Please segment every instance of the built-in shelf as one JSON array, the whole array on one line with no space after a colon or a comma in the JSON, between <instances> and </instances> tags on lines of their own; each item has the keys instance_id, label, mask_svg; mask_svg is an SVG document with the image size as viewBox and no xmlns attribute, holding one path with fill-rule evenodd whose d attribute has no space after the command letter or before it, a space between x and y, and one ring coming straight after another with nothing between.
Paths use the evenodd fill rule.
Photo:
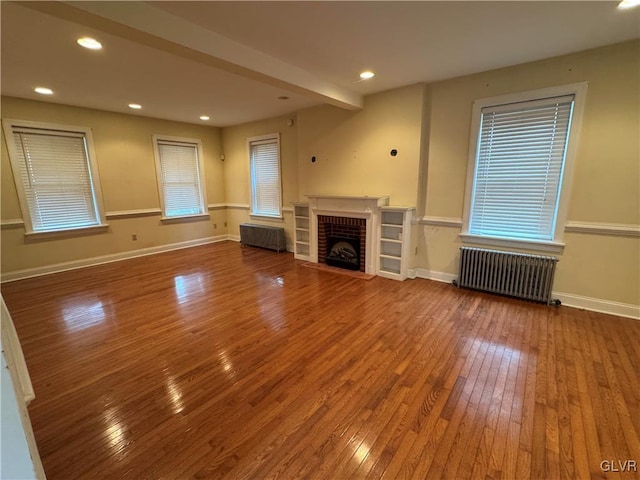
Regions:
<instances>
[{"instance_id":1,"label":"built-in shelf","mask_svg":"<svg viewBox=\"0 0 640 480\"><path fill-rule=\"evenodd\" d=\"M408 270L408 259L411 223L414 207L404 207L384 206L380 208L380 223L379 240L378 263L377 273L381 276L397 280L403 280L407 278Z\"/></svg>"},{"instance_id":2,"label":"built-in shelf","mask_svg":"<svg viewBox=\"0 0 640 480\"><path fill-rule=\"evenodd\" d=\"M310 240L309 207L308 203L294 203L294 226L295 238L294 242L295 248L294 257L299 260L311 261Z\"/></svg>"}]
</instances>

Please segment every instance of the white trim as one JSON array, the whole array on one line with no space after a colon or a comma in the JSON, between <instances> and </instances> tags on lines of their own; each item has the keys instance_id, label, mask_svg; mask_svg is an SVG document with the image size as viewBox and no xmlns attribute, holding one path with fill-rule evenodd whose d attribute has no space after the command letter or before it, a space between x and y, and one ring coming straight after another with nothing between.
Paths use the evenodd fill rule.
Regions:
<instances>
[{"instance_id":1,"label":"white trim","mask_svg":"<svg viewBox=\"0 0 640 480\"><path fill-rule=\"evenodd\" d=\"M239 235L235 235L229 234L228 236L227 234L227 239L231 241L238 242L241 240Z\"/></svg>"},{"instance_id":2,"label":"white trim","mask_svg":"<svg viewBox=\"0 0 640 480\"><path fill-rule=\"evenodd\" d=\"M208 210L213 210L226 209L227 207L228 206L224 203L217 203L215 204L208 204L207 207Z\"/></svg>"},{"instance_id":3,"label":"white trim","mask_svg":"<svg viewBox=\"0 0 640 480\"><path fill-rule=\"evenodd\" d=\"M460 233L459 236L463 242L470 243L476 245L528 249L526 250L560 253L561 254L566 244L558 242L529 241L525 240L511 239L483 236Z\"/></svg>"},{"instance_id":4,"label":"white trim","mask_svg":"<svg viewBox=\"0 0 640 480\"><path fill-rule=\"evenodd\" d=\"M3 283L34 277L92 266L160 253L212 243L220 242L229 239L227 234L218 236L208 237L153 247L82 259L45 266L21 270L7 273L0 276L0 282Z\"/></svg>"},{"instance_id":5,"label":"white trim","mask_svg":"<svg viewBox=\"0 0 640 480\"><path fill-rule=\"evenodd\" d=\"M84 140L86 148L87 164L89 172L89 182L91 186L96 213L97 227L107 226L96 152L93 138L92 129L88 127L76 126L45 122L38 122L15 119L3 119L2 124L5 136L6 144L21 211L25 228L28 233L33 232L33 224L24 186L20 177L17 151L13 136L14 128L26 127L38 130L46 130L55 131L61 134L80 134ZM49 233L50 230L38 232L39 233Z\"/></svg>"},{"instance_id":6,"label":"white trim","mask_svg":"<svg viewBox=\"0 0 640 480\"><path fill-rule=\"evenodd\" d=\"M415 269L416 278L419 278L431 280L447 283L452 283L457 277L457 275L444 272L432 271L426 269L420 268Z\"/></svg>"},{"instance_id":7,"label":"white trim","mask_svg":"<svg viewBox=\"0 0 640 480\"><path fill-rule=\"evenodd\" d=\"M247 148L249 163L249 181L250 201L250 211L252 216L261 217L281 218L283 210L282 162L281 157L281 147L280 132L273 133L250 137L247 138ZM257 145L271 143L276 142L277 156L278 192L279 196L278 215L274 216L266 215L260 212L256 211L257 207L255 195L254 162L252 154L252 145Z\"/></svg>"},{"instance_id":8,"label":"white trim","mask_svg":"<svg viewBox=\"0 0 640 480\"><path fill-rule=\"evenodd\" d=\"M367 201L374 200L378 200L378 206L380 207L388 205L389 195L338 195L316 194L306 194L305 196L311 199L346 200L363 200Z\"/></svg>"},{"instance_id":9,"label":"white trim","mask_svg":"<svg viewBox=\"0 0 640 480\"><path fill-rule=\"evenodd\" d=\"M196 215L208 215L208 206L206 202L207 197L203 148L201 139L170 136L158 134L152 134L152 140L156 171L156 176L159 198L163 220L168 219L175 219L192 217ZM195 147L197 154L197 161L200 203L202 209L199 213L194 215L166 216L165 202L163 184L163 174L162 163L160 155L159 142L168 142L176 144L181 144L186 147Z\"/></svg>"},{"instance_id":10,"label":"white trim","mask_svg":"<svg viewBox=\"0 0 640 480\"><path fill-rule=\"evenodd\" d=\"M162 210L158 208L149 208L147 209L137 209L106 212L106 218L108 219L132 217L137 217L158 215L162 215ZM249 205L241 204L216 203L207 205L207 210L221 210L229 208L246 209L250 209ZM23 219L12 219L0 221L0 226L8 228L15 226L23 226L24 224ZM281 209L283 213L293 213L294 209L291 207L285 207ZM168 217L172 219L177 217ZM267 217L270 218L277 218L275 217Z\"/></svg>"},{"instance_id":11,"label":"white trim","mask_svg":"<svg viewBox=\"0 0 640 480\"><path fill-rule=\"evenodd\" d=\"M522 102L567 95L574 95L574 102L572 118L569 128L569 135L559 193L560 197L557 205L553 243L562 244L564 229L567 219L569 200L571 196L571 188L576 154L578 146L588 85L587 81L564 85L521 92L475 100L473 104L469 145L465 191L462 234L469 235L469 229L475 173L477 149L480 135L481 111L483 107ZM548 250L542 245L541 250ZM487 243L492 246L496 243Z\"/></svg>"},{"instance_id":12,"label":"white trim","mask_svg":"<svg viewBox=\"0 0 640 480\"><path fill-rule=\"evenodd\" d=\"M254 214L250 213L249 216L251 219L263 221L283 222L285 218L281 215L282 216L271 216Z\"/></svg>"},{"instance_id":13,"label":"white trim","mask_svg":"<svg viewBox=\"0 0 640 480\"><path fill-rule=\"evenodd\" d=\"M210 214L208 212L201 214L186 215L171 217L167 217L161 216L161 222L166 224L175 223L181 223L193 221L207 220L210 219Z\"/></svg>"},{"instance_id":14,"label":"white trim","mask_svg":"<svg viewBox=\"0 0 640 480\"><path fill-rule=\"evenodd\" d=\"M600 222L592 222L568 221L565 226L564 231L571 233L580 233L596 235L640 237L640 225L632 224L619 224ZM455 227L462 228L463 222L462 218L431 216L425 216L417 219L416 223L424 225Z\"/></svg>"},{"instance_id":15,"label":"white trim","mask_svg":"<svg viewBox=\"0 0 640 480\"><path fill-rule=\"evenodd\" d=\"M565 227L565 232L580 233L603 235L619 236L640 237L640 225L628 224L616 224L592 222L575 222L569 221Z\"/></svg>"},{"instance_id":16,"label":"white trim","mask_svg":"<svg viewBox=\"0 0 640 480\"><path fill-rule=\"evenodd\" d=\"M640 306L636 305L610 301L606 300L571 294L560 292L553 292L551 297L558 298L564 306L583 309L591 311L640 320Z\"/></svg>"},{"instance_id":17,"label":"white trim","mask_svg":"<svg viewBox=\"0 0 640 480\"><path fill-rule=\"evenodd\" d=\"M429 216L419 217L417 221L418 224L438 226L454 227L461 228L463 224L462 219L463 218L447 217Z\"/></svg>"},{"instance_id":18,"label":"white trim","mask_svg":"<svg viewBox=\"0 0 640 480\"><path fill-rule=\"evenodd\" d=\"M19 391L15 393L21 394L21 400L28 405L35 397L35 395L21 345L10 314L2 297L1 303L2 347L9 370L15 372L16 376L15 380Z\"/></svg>"},{"instance_id":19,"label":"white trim","mask_svg":"<svg viewBox=\"0 0 640 480\"><path fill-rule=\"evenodd\" d=\"M26 406L36 397L34 392L21 345L10 314L3 299L1 303L1 330L3 357L3 368L7 368L13 388L13 392L4 394L8 395L15 394L18 411L36 479L41 480L46 480L28 411Z\"/></svg>"},{"instance_id":20,"label":"white trim","mask_svg":"<svg viewBox=\"0 0 640 480\"><path fill-rule=\"evenodd\" d=\"M109 224L105 224L92 226L69 229L59 230L35 231L26 231L24 236L28 239L39 239L56 238L69 237L94 234L107 232L109 228Z\"/></svg>"},{"instance_id":21,"label":"white trim","mask_svg":"<svg viewBox=\"0 0 640 480\"><path fill-rule=\"evenodd\" d=\"M107 219L114 219L132 217L138 217L160 215L162 213L161 209L155 208L150 208L148 209L137 209L118 211L107 212L106 215Z\"/></svg>"},{"instance_id":22,"label":"white trim","mask_svg":"<svg viewBox=\"0 0 640 480\"><path fill-rule=\"evenodd\" d=\"M0 228L5 229L5 228L9 228L24 227L25 225L23 220L21 219L9 219L7 220L1 220L0 223Z\"/></svg>"},{"instance_id":23,"label":"white trim","mask_svg":"<svg viewBox=\"0 0 640 480\"><path fill-rule=\"evenodd\" d=\"M563 306L581 309L640 320L640 306L631 304L617 302L560 292L553 291L551 296L560 300ZM458 278L457 274L453 274L444 272L431 271L426 269L415 268L416 277L419 278L449 283Z\"/></svg>"}]
</instances>

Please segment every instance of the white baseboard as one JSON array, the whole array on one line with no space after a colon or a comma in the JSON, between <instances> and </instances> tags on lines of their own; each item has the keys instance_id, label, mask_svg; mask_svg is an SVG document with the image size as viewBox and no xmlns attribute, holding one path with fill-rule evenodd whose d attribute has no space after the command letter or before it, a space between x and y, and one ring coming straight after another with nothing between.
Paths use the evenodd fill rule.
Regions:
<instances>
[{"instance_id":1,"label":"white baseboard","mask_svg":"<svg viewBox=\"0 0 640 480\"><path fill-rule=\"evenodd\" d=\"M636 305L623 303L577 295L560 292L552 292L552 298L560 300L564 306L624 317L640 320L640 306ZM457 275L443 272L432 271L424 269L418 268L415 270L417 278L428 279L443 282L450 283L457 278Z\"/></svg>"},{"instance_id":2,"label":"white baseboard","mask_svg":"<svg viewBox=\"0 0 640 480\"><path fill-rule=\"evenodd\" d=\"M415 268L416 277L419 278L428 279L448 283L450 283L457 278L457 275L443 272L432 271L420 268Z\"/></svg>"},{"instance_id":3,"label":"white baseboard","mask_svg":"<svg viewBox=\"0 0 640 480\"><path fill-rule=\"evenodd\" d=\"M0 276L0 283L4 283L39 276L87 267L101 264L108 263L170 251L223 241L228 239L229 235L220 235L209 237L170 244L140 249L101 256L60 263L47 266L21 270L7 273Z\"/></svg>"},{"instance_id":4,"label":"white baseboard","mask_svg":"<svg viewBox=\"0 0 640 480\"><path fill-rule=\"evenodd\" d=\"M564 306L578 308L596 312L620 316L640 320L640 306L636 305L623 303L571 294L560 292L553 292L552 297L560 300Z\"/></svg>"}]
</instances>

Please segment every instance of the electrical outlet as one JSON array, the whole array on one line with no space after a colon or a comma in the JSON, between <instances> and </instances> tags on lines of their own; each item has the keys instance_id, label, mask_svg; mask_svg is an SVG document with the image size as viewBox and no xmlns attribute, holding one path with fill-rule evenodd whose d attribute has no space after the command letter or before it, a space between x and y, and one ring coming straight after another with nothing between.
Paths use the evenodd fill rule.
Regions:
<instances>
[{"instance_id":1,"label":"electrical outlet","mask_svg":"<svg viewBox=\"0 0 640 480\"><path fill-rule=\"evenodd\" d=\"M135 233L134 232L131 236L131 240L133 241L137 241L137 234Z\"/></svg>"},{"instance_id":2,"label":"electrical outlet","mask_svg":"<svg viewBox=\"0 0 640 480\"><path fill-rule=\"evenodd\" d=\"M227 223L226 220L224 223L224 227L227 227Z\"/></svg>"},{"instance_id":3,"label":"electrical outlet","mask_svg":"<svg viewBox=\"0 0 640 480\"><path fill-rule=\"evenodd\" d=\"M416 245L415 250L415 255L419 254L418 253L418 248Z\"/></svg>"},{"instance_id":4,"label":"electrical outlet","mask_svg":"<svg viewBox=\"0 0 640 480\"><path fill-rule=\"evenodd\" d=\"M213 225L214 229L217 229L217 225L215 222Z\"/></svg>"}]
</instances>

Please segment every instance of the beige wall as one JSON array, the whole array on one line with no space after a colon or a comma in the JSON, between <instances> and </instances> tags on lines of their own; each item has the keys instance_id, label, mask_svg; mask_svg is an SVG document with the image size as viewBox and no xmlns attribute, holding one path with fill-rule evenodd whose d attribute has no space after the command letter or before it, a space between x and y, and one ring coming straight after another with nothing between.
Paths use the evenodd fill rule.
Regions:
<instances>
[{"instance_id":1,"label":"beige wall","mask_svg":"<svg viewBox=\"0 0 640 480\"><path fill-rule=\"evenodd\" d=\"M578 82L588 82L588 91L568 210L568 221L640 225L640 43L635 41L626 43L440 82L430 85L430 124L428 157L423 159L428 165L426 216L461 218L463 213L472 105L475 99ZM568 232L565 236L566 248L561 255L554 289L560 292L636 305L640 304L640 246L638 238L633 238ZM456 273L458 249L461 245L457 236L460 228L421 226L417 263L419 267L435 272Z\"/></svg>"},{"instance_id":2,"label":"beige wall","mask_svg":"<svg viewBox=\"0 0 640 480\"><path fill-rule=\"evenodd\" d=\"M463 211L472 105L475 99L577 82L588 82L587 100L568 208L570 222L640 225L640 42L636 41L430 84L409 86L365 97L364 109L353 113L329 106L312 107L293 114L223 129L219 129L7 98L2 99L3 116L93 127L107 211L159 208L150 135L154 133L202 138L205 153L208 203L227 203L227 209L211 210L212 221L161 226L158 216L110 220L109 234L25 244L21 227L2 230L2 272L151 246L223 234L239 235L239 224L246 221L284 226L290 245L293 239L291 202L305 200L304 194L391 195L391 204L426 207L426 217L461 219ZM640 304L640 239L590 233L565 233L566 249L561 253L554 290L568 294L636 305ZM250 189L247 137L280 132L284 219L275 221L249 217ZM461 228L416 224L412 236L412 266L428 271L456 275ZM4 145L2 149L2 219L21 218ZM141 238L135 245L129 236L135 230ZM389 156L390 149L398 149L398 157ZM225 153L225 162L219 161L219 153ZM287 119L294 119L293 126L287 126Z\"/></svg>"},{"instance_id":3,"label":"beige wall","mask_svg":"<svg viewBox=\"0 0 640 480\"><path fill-rule=\"evenodd\" d=\"M397 205L416 206L420 151L423 86L414 85L365 97L364 109L357 112L349 112L330 106L315 107L298 112L298 149L299 157L298 170L300 200L304 202L306 194L371 195L390 195L391 204ZM391 149L396 149L399 154L393 158L390 154ZM316 156L316 163L311 162L311 156Z\"/></svg>"},{"instance_id":4,"label":"beige wall","mask_svg":"<svg viewBox=\"0 0 640 480\"><path fill-rule=\"evenodd\" d=\"M7 118L88 127L92 129L106 213L145 209L160 208L151 135L158 134L202 139L208 202L212 204L224 202L223 173L219 156L221 152L220 130L215 128L113 113L13 98L2 97L2 117ZM60 238L25 241L24 228L2 228L2 272L4 273L176 243L226 234L225 226L226 214L224 210L212 210L211 219L178 223L160 223L160 215L123 218L108 218L109 228L106 233ZM1 217L3 221L22 218L3 134L2 141L2 188ZM130 239L133 232L138 235L137 242Z\"/></svg>"},{"instance_id":5,"label":"beige wall","mask_svg":"<svg viewBox=\"0 0 640 480\"><path fill-rule=\"evenodd\" d=\"M224 165L224 178L226 197L226 201L229 206L227 210L228 228L229 234L235 237L239 235L239 224L245 222L284 227L287 239L287 245L293 246L293 216L291 202L297 201L298 193L297 138L298 122L295 114L282 116L226 128L221 132L225 158ZM247 138L274 133L280 133L281 172L283 209L283 219L274 219L250 216L250 174ZM289 119L293 121L292 126L287 125Z\"/></svg>"}]
</instances>

